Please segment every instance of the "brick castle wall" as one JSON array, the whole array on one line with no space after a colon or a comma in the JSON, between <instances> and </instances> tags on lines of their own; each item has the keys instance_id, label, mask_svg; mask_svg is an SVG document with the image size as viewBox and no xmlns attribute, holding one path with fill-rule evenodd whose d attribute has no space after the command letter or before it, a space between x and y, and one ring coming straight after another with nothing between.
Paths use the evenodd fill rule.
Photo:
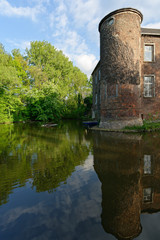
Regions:
<instances>
[{"instance_id":1,"label":"brick castle wall","mask_svg":"<svg viewBox=\"0 0 160 240\"><path fill-rule=\"evenodd\" d=\"M100 106L101 110L100 114L101 116L101 122L104 122L108 120L122 120L139 119L141 111L141 104L140 81L140 60L141 44L140 46L141 38L141 28L140 30L141 17L138 11L131 11L126 10L114 14L100 23L100 58L101 80L100 84L101 100Z\"/></svg>"},{"instance_id":2,"label":"brick castle wall","mask_svg":"<svg viewBox=\"0 0 160 240\"><path fill-rule=\"evenodd\" d=\"M160 37L158 36L143 36L142 34L141 45L141 67L142 65L141 74L141 85L142 105L142 110L144 117L144 119L148 119L152 117L156 119L156 118L160 118ZM143 86L144 81L143 79L145 75L153 75L155 79L154 86L155 89L154 90L155 94L154 97L144 97L143 95L144 84ZM144 62L144 45L147 44L153 44L154 48L154 61L152 62Z\"/></svg>"},{"instance_id":3,"label":"brick castle wall","mask_svg":"<svg viewBox=\"0 0 160 240\"><path fill-rule=\"evenodd\" d=\"M131 8L123 8L110 13L102 19L99 25L100 39L100 60L93 73L93 117L100 121L100 127L115 129L119 129L124 127L127 125L142 125L142 119L148 119L153 120L160 119L160 40L160 30L152 29L141 29L142 14L138 10ZM154 52L152 61L144 61L144 47L147 43L149 47L153 45ZM152 94L150 95L150 90L147 84L144 87L144 76L150 76L152 79ZM148 92L144 95L146 87ZM98 80L95 82L96 75ZM100 70L100 78L98 78Z\"/></svg>"}]
</instances>

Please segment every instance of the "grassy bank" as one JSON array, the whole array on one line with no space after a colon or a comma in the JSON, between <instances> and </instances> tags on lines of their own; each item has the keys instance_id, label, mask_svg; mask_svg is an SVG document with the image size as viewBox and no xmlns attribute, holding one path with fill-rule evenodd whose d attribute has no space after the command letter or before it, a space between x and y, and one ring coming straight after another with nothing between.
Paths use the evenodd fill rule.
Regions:
<instances>
[{"instance_id":1,"label":"grassy bank","mask_svg":"<svg viewBox=\"0 0 160 240\"><path fill-rule=\"evenodd\" d=\"M143 125L141 126L127 126L123 129L129 130L144 131L153 131L160 130L160 121L151 121L153 122L149 121L143 121Z\"/></svg>"}]
</instances>

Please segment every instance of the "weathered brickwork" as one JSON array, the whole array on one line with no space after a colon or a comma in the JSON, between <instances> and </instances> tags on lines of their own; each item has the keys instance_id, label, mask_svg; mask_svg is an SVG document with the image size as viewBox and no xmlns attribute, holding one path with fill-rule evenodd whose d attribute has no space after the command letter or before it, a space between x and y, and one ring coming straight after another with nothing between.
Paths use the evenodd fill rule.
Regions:
<instances>
[{"instance_id":1,"label":"weathered brickwork","mask_svg":"<svg viewBox=\"0 0 160 240\"><path fill-rule=\"evenodd\" d=\"M100 77L99 75L100 71L99 64L97 64L97 65L93 73L92 72L92 77L94 82L93 83L93 97L94 109L92 113L92 118L94 118L99 119L100 115Z\"/></svg>"},{"instance_id":2,"label":"weathered brickwork","mask_svg":"<svg viewBox=\"0 0 160 240\"><path fill-rule=\"evenodd\" d=\"M141 22L143 18L142 14L138 10L131 8L126 8L124 9L120 9L109 14L101 20L99 25L100 39L100 60L92 74L93 80L93 118L100 120L100 127L113 128L121 128L127 125L142 125L142 119L146 119L152 116L157 117L160 112L159 108L160 104L160 42L160 31L154 35L154 30L151 34L141 29ZM150 52L144 54L144 47L146 44L148 51L153 50L153 59L150 61L144 61L144 55L148 53L147 57L150 57Z\"/></svg>"},{"instance_id":3,"label":"weathered brickwork","mask_svg":"<svg viewBox=\"0 0 160 240\"><path fill-rule=\"evenodd\" d=\"M142 106L142 112L144 116L144 118L149 118L151 117L156 118L160 118L160 36L152 36L142 35L141 48L141 64L142 68L141 73L141 84ZM144 87L144 76L147 75L153 75L154 77L154 96L152 97L144 97L143 91ZM153 44L154 48L154 58L153 62L145 62L144 59L144 45L146 44Z\"/></svg>"}]
</instances>

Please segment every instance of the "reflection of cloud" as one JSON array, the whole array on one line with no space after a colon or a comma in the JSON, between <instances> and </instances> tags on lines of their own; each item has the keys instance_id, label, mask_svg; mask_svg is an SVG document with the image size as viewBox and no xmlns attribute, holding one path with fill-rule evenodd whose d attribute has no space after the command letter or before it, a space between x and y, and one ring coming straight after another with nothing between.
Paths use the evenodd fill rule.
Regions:
<instances>
[{"instance_id":1,"label":"reflection of cloud","mask_svg":"<svg viewBox=\"0 0 160 240\"><path fill-rule=\"evenodd\" d=\"M99 233L101 230L100 220L101 204L101 194L100 183L93 169L93 156L90 155L84 165L78 167L77 171L72 174L68 179L66 184L62 185L56 189L56 191L50 194L46 193L35 194L33 198L34 204L32 204L32 200L28 202L28 206L23 207L23 198L16 203L20 206L7 211L3 214L0 212L0 227L3 231L3 234L9 232L11 233L18 229L19 238L25 235L27 240L34 239L38 240L41 239L66 239L64 240L76 239L77 233L80 239L90 240L93 233L92 239L97 240ZM25 227L19 228L21 225L21 221ZM85 231L81 230L85 227Z\"/></svg>"},{"instance_id":2,"label":"reflection of cloud","mask_svg":"<svg viewBox=\"0 0 160 240\"><path fill-rule=\"evenodd\" d=\"M83 165L83 171L87 171L91 173L93 171L94 173L93 160L93 155L89 155L84 164Z\"/></svg>"},{"instance_id":3,"label":"reflection of cloud","mask_svg":"<svg viewBox=\"0 0 160 240\"><path fill-rule=\"evenodd\" d=\"M3 231L8 227L6 226L17 221L22 215L27 213L28 214L40 214L44 215L44 205L41 201L38 205L27 208L19 207L15 208L12 210L7 212L3 217L0 223L0 226L3 226Z\"/></svg>"}]
</instances>

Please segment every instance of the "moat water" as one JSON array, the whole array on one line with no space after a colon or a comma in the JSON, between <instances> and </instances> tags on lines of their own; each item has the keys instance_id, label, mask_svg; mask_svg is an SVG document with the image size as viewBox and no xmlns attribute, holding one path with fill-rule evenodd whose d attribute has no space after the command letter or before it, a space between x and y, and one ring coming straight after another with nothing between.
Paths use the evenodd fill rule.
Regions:
<instances>
[{"instance_id":1,"label":"moat water","mask_svg":"<svg viewBox=\"0 0 160 240\"><path fill-rule=\"evenodd\" d=\"M81 123L70 121L58 124L58 126L51 128L42 127L41 124L20 124L0 125L0 240L101 240L127 239L156 240L160 238L160 133L136 134L122 134L91 131L84 129Z\"/></svg>"}]
</instances>

